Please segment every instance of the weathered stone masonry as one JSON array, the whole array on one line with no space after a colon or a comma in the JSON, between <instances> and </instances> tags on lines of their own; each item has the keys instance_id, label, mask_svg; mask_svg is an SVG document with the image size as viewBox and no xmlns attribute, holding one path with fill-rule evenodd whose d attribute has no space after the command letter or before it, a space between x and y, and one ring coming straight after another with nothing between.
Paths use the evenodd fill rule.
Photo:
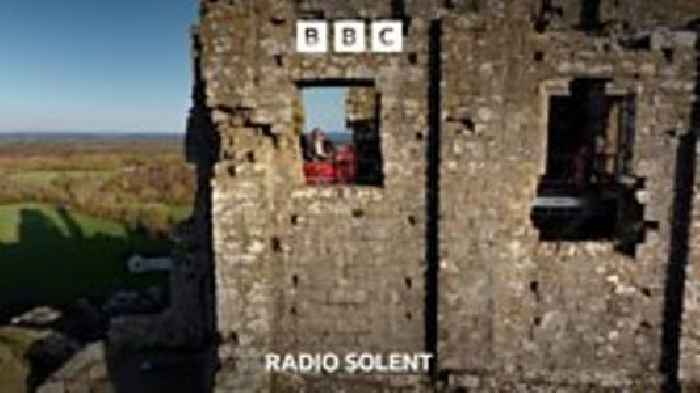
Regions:
<instances>
[{"instance_id":1,"label":"weathered stone masonry","mask_svg":"<svg viewBox=\"0 0 700 393\"><path fill-rule=\"evenodd\" d=\"M700 15L700 3L689 1L615 0L289 1L201 0L201 18L194 32L196 75L194 102L188 135L190 157L199 166L199 198L191 231L197 232L181 288L174 307L201 299L197 316L201 338L217 332L219 364L215 391L360 391L387 392L432 391L506 392L652 391L700 382L700 281L695 263L700 236L696 193L697 65L696 23ZM569 94L572 81L605 80L605 94L627 98L634 106L634 139L628 176L635 181L634 193L643 207L644 238L631 254L618 252L613 241L543 242L529 217L545 167L550 97ZM373 87L379 101L382 185L305 186L295 115L300 85L337 84ZM261 370L261 356L267 352L437 351L434 375L312 377L272 375ZM403 54L297 54L294 47L295 21L307 18L397 18L406 21ZM362 113L361 105L349 99L348 107Z\"/></svg>"}]
</instances>

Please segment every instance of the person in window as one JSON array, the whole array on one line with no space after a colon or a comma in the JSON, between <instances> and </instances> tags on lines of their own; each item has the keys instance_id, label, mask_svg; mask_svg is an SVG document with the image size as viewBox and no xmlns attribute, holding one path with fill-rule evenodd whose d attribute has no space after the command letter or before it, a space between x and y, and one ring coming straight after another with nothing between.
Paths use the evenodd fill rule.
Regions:
<instances>
[{"instance_id":1,"label":"person in window","mask_svg":"<svg viewBox=\"0 0 700 393\"><path fill-rule=\"evenodd\" d=\"M332 161L335 152L335 148L332 142L327 137L325 133L319 128L314 128L310 135L310 156L313 161Z\"/></svg>"}]
</instances>

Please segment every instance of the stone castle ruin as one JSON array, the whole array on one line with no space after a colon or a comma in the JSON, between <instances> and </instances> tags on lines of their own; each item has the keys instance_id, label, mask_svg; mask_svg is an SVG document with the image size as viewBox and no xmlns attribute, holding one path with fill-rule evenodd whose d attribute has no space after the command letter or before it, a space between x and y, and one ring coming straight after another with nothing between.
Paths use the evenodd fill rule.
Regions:
<instances>
[{"instance_id":1,"label":"stone castle ruin","mask_svg":"<svg viewBox=\"0 0 700 393\"><path fill-rule=\"evenodd\" d=\"M176 268L172 307L160 330L168 343L216 347L215 392L644 392L700 389L700 271L697 266L700 236L697 188L698 73L700 2L688 0L201 0L200 21L193 31L195 80L187 144L188 158L196 164L199 177L195 215L182 241L184 260ZM300 141L304 112L300 92L314 86L347 87L346 120L356 154L355 182L308 184ZM433 352L431 372L422 374L316 375L269 373L261 367L265 352ZM404 21L404 50L400 53L296 53L295 22L307 19L359 19L367 21L390 18Z\"/></svg>"}]
</instances>

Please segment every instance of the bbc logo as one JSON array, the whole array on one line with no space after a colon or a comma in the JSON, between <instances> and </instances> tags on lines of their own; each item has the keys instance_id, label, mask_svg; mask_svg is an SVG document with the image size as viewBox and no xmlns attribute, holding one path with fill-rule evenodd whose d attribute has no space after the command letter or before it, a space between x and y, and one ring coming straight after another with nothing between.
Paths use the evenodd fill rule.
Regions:
<instances>
[{"instance_id":1,"label":"bbc logo","mask_svg":"<svg viewBox=\"0 0 700 393\"><path fill-rule=\"evenodd\" d=\"M366 22L359 20L340 20L332 23L333 29L333 44L334 52L343 53L361 53L367 51ZM329 32L329 22L321 20L306 20L297 22L296 36L297 52L304 53L324 53L328 51L330 39ZM403 51L403 22L390 20L372 22L370 27L371 39L371 51L378 53L395 53Z\"/></svg>"}]
</instances>

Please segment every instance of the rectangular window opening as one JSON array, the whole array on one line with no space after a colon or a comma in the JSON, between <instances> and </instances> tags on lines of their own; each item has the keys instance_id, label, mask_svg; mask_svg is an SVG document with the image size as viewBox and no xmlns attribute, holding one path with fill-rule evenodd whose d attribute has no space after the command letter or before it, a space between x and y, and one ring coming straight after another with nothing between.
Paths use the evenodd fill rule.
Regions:
<instances>
[{"instance_id":1,"label":"rectangular window opening","mask_svg":"<svg viewBox=\"0 0 700 393\"><path fill-rule=\"evenodd\" d=\"M537 196L532 206L531 217L534 225L539 231L541 241L615 241L629 249L642 240L640 233L643 229L643 206L635 199L635 192L644 182L631 174L632 147L634 136L635 101L633 96L606 94L606 84L610 81L602 79L576 79L570 85L570 95L550 96L549 101L546 160L545 174L540 178ZM630 228L636 228L634 234L630 235Z\"/></svg>"},{"instance_id":2,"label":"rectangular window opening","mask_svg":"<svg viewBox=\"0 0 700 393\"><path fill-rule=\"evenodd\" d=\"M326 81L321 80L298 83L299 96L295 110L295 126L298 130L300 149L303 159L303 167L306 185L350 185L383 186L383 169L380 134L380 96L372 81Z\"/></svg>"}]
</instances>

